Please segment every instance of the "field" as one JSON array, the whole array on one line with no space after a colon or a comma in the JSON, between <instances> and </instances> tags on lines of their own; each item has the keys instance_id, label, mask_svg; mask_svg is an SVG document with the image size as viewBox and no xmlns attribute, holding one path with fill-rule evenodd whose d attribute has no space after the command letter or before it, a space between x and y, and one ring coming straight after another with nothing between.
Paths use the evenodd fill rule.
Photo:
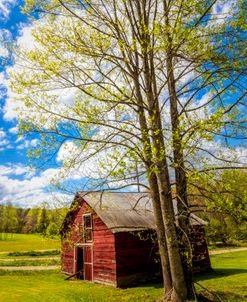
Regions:
<instances>
[{"instance_id":1,"label":"field","mask_svg":"<svg viewBox=\"0 0 247 302\"><path fill-rule=\"evenodd\" d=\"M196 278L197 281L204 287L214 292L221 297L222 301L229 302L247 301L247 251L243 251L239 252L234 252L222 254L214 255L210 256L214 273L203 275Z\"/></svg>"},{"instance_id":2,"label":"field","mask_svg":"<svg viewBox=\"0 0 247 302\"><path fill-rule=\"evenodd\" d=\"M66 281L64 276L58 270L46 271L10 271L0 270L0 302L46 302L50 301L63 302L120 302L124 301L137 302L155 302L162 294L162 288L161 284L149 284L142 286L125 289L117 289L107 286L90 283L76 280ZM198 292L203 292L212 301L220 301L229 302L234 302L247 301L247 251L241 251L210 256L214 272L196 277L196 282L202 286L196 285ZM8 258L21 259L25 256L8 256ZM16 243L25 237L17 236ZM36 255L39 257L52 257L48 254L47 256L43 255ZM39 249L33 244L31 249ZM57 247L58 242L56 240L53 244ZM26 238L26 243L32 241ZM0 248L3 242L0 241ZM26 262L25 265L31 265ZM5 255L3 259L7 257L5 253ZM54 257L57 257L56 252Z\"/></svg>"},{"instance_id":3,"label":"field","mask_svg":"<svg viewBox=\"0 0 247 302\"><path fill-rule=\"evenodd\" d=\"M55 249L59 249L60 247L60 240L58 239L56 240L42 237L42 236L34 234L9 234L6 240L1 240L0 243L0 252L6 252L25 251L38 250Z\"/></svg>"}]
</instances>

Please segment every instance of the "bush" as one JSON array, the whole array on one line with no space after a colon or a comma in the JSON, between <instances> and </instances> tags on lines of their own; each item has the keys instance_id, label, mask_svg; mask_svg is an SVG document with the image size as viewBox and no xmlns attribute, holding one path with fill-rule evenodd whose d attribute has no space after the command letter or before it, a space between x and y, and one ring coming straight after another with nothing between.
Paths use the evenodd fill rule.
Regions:
<instances>
[{"instance_id":1,"label":"bush","mask_svg":"<svg viewBox=\"0 0 247 302\"><path fill-rule=\"evenodd\" d=\"M224 245L228 245L233 242L240 241L247 241L247 222L245 222L245 221L240 224L237 223L232 217L228 216L222 216L218 218L209 218L208 221L209 222L205 229L207 238L210 244L216 244L221 243Z\"/></svg>"},{"instance_id":2,"label":"bush","mask_svg":"<svg viewBox=\"0 0 247 302\"><path fill-rule=\"evenodd\" d=\"M50 251L35 251L19 252L12 252L8 253L8 256L33 256L31 257L40 256L44 256L59 255L60 253L60 251L58 250L54 250Z\"/></svg>"},{"instance_id":3,"label":"bush","mask_svg":"<svg viewBox=\"0 0 247 302\"><path fill-rule=\"evenodd\" d=\"M48 226L46 230L45 235L48 237L53 238L59 235L59 229L57 225L53 222L51 222Z\"/></svg>"}]
</instances>

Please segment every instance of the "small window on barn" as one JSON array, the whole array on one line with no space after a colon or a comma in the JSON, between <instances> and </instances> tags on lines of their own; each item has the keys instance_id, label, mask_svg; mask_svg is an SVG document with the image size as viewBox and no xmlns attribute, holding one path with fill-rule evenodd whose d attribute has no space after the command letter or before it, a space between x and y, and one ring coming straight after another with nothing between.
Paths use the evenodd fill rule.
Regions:
<instances>
[{"instance_id":1,"label":"small window on barn","mask_svg":"<svg viewBox=\"0 0 247 302\"><path fill-rule=\"evenodd\" d=\"M92 229L92 218L91 214L87 214L83 215L83 221L84 237L84 242L91 242L93 238Z\"/></svg>"}]
</instances>

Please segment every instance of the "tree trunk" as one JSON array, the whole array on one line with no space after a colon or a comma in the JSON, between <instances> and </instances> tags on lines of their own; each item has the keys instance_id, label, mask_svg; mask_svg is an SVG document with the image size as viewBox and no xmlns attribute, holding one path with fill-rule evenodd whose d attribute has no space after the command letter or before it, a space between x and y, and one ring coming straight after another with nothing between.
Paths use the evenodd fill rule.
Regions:
<instances>
[{"instance_id":1,"label":"tree trunk","mask_svg":"<svg viewBox=\"0 0 247 302\"><path fill-rule=\"evenodd\" d=\"M187 196L187 181L185 168L184 161L183 150L182 137L179 122L179 114L177 106L178 102L176 94L176 88L172 58L172 53L168 51L167 56L167 69L168 89L170 100L170 111L172 130L172 137L174 165L176 185L176 194L178 213L179 228L178 232L181 250L180 252L181 254L184 272L185 277L187 286L188 298L190 299L194 297L192 278L193 280L192 257L191 248L189 240L189 208Z\"/></svg>"},{"instance_id":2,"label":"tree trunk","mask_svg":"<svg viewBox=\"0 0 247 302\"><path fill-rule=\"evenodd\" d=\"M167 249L166 237L165 232L164 224L160 202L159 194L159 190L155 173L151 173L149 179L151 193L155 219L157 228L156 228L158 240L161 261L164 286L165 296L169 298L172 288L172 281L170 271L170 267ZM135 84L136 98L139 105L139 111L138 111L140 127L142 132L142 136L143 144L145 147L143 151L146 165L147 171L151 171L152 166L151 145L150 139L148 135L148 129L145 114L143 107L143 102L140 88L139 83L137 79L137 74L135 74Z\"/></svg>"},{"instance_id":3,"label":"tree trunk","mask_svg":"<svg viewBox=\"0 0 247 302\"><path fill-rule=\"evenodd\" d=\"M164 286L165 296L169 300L170 296L172 289L172 282L171 277L169 260L167 248L165 231L162 213L160 202L159 194L159 190L156 177L155 174L152 174L149 179L150 189L153 203L154 215L156 223L156 226L158 241L160 255L162 268L162 273L164 282Z\"/></svg>"}]
</instances>

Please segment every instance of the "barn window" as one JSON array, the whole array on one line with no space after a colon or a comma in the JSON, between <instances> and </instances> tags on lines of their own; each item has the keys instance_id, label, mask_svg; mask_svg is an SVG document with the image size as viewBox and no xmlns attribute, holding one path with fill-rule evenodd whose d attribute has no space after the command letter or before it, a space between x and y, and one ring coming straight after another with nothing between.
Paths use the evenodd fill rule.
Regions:
<instances>
[{"instance_id":1,"label":"barn window","mask_svg":"<svg viewBox=\"0 0 247 302\"><path fill-rule=\"evenodd\" d=\"M83 221L84 237L84 242L91 242L92 240L92 218L91 214L86 214L84 215L83 216Z\"/></svg>"}]
</instances>

